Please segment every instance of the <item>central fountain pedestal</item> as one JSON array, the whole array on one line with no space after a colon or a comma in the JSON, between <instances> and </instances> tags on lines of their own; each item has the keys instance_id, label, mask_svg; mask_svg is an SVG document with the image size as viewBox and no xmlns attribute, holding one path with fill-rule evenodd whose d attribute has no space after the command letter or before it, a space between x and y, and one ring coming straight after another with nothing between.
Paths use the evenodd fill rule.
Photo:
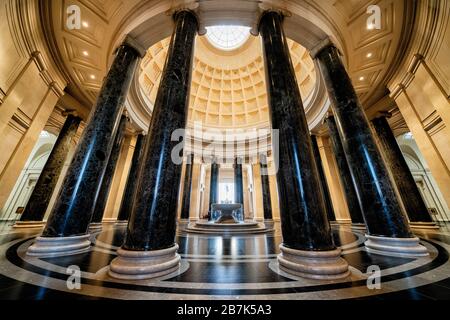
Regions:
<instances>
[{"instance_id":1,"label":"central fountain pedestal","mask_svg":"<svg viewBox=\"0 0 450 320\"><path fill-rule=\"evenodd\" d=\"M187 232L209 234L255 234L273 231L273 228L268 228L265 224L251 220L245 220L243 213L243 206L240 204L213 204L211 207L211 221L206 220L202 220L195 222L189 224L186 229Z\"/></svg>"}]
</instances>

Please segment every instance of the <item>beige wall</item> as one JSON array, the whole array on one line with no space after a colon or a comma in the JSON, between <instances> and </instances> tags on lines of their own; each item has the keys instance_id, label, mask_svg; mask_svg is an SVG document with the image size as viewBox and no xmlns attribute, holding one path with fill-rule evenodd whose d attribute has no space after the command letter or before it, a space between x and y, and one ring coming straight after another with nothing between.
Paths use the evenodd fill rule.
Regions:
<instances>
[{"instance_id":1,"label":"beige wall","mask_svg":"<svg viewBox=\"0 0 450 320\"><path fill-rule=\"evenodd\" d=\"M337 222L346 223L351 223L351 220L346 201L338 170L336 161L330 143L329 137L320 136L317 140L318 140L318 144L322 161L323 167L328 185L333 206Z\"/></svg>"},{"instance_id":2,"label":"beige wall","mask_svg":"<svg viewBox=\"0 0 450 320\"><path fill-rule=\"evenodd\" d=\"M104 215L104 221L108 222L117 220L128 177L131 165L133 155L135 148L136 140L136 136L126 135L124 139L115 171Z\"/></svg>"},{"instance_id":3,"label":"beige wall","mask_svg":"<svg viewBox=\"0 0 450 320\"><path fill-rule=\"evenodd\" d=\"M1 134L2 138L0 142L0 171L0 207L4 206L31 152L46 124L58 99L58 97L51 87L44 88L41 83L36 83L36 90L41 92L41 96L37 95L33 97L32 101L29 101L29 108L23 110L18 107L16 113L18 116L10 121Z\"/></svg>"},{"instance_id":4,"label":"beige wall","mask_svg":"<svg viewBox=\"0 0 450 320\"><path fill-rule=\"evenodd\" d=\"M255 163L257 164L252 164L253 182L253 198L254 218L258 221L263 221L264 219L264 214L262 194L262 185L260 167L259 163Z\"/></svg>"},{"instance_id":5,"label":"beige wall","mask_svg":"<svg viewBox=\"0 0 450 320\"><path fill-rule=\"evenodd\" d=\"M279 221L280 219L279 198L278 190L278 186L276 178L276 175L270 175L269 178L270 188L271 198L272 212L273 218L275 221Z\"/></svg>"},{"instance_id":6,"label":"beige wall","mask_svg":"<svg viewBox=\"0 0 450 320\"><path fill-rule=\"evenodd\" d=\"M409 69L405 77L393 90L392 96L395 100L401 113L419 148L430 168L431 172L435 179L444 198L448 206L450 203L450 105L448 92L450 92L450 88L446 85L445 76L436 72L429 65L430 61L417 54L413 59ZM449 30L446 34L450 36ZM450 78L448 74L443 75ZM435 65L436 61L430 64ZM443 59L440 63L444 63Z\"/></svg>"},{"instance_id":7,"label":"beige wall","mask_svg":"<svg viewBox=\"0 0 450 320\"><path fill-rule=\"evenodd\" d=\"M41 42L42 38L32 37L37 19L32 21L24 14L24 6L17 1L2 1L0 9L0 131L0 207L4 206L30 154L47 122L62 92L61 88L65 86L65 82L55 83L62 79L52 71L47 70L47 56L38 52L40 48L45 48L45 44Z\"/></svg>"}]
</instances>

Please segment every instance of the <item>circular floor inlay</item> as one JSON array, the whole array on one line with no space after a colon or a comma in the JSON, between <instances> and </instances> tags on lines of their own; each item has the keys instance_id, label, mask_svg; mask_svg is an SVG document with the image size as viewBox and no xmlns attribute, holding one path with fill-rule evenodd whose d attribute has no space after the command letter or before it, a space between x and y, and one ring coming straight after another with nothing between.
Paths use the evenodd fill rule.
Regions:
<instances>
[{"instance_id":1,"label":"circular floor inlay","mask_svg":"<svg viewBox=\"0 0 450 320\"><path fill-rule=\"evenodd\" d=\"M334 237L343 250L343 257L350 263L352 274L348 279L333 281L321 281L298 278L285 273L278 268L277 257L280 238L267 235L221 237L180 233L177 240L182 261L180 270L164 278L144 281L118 281L107 276L109 262L116 256L116 252L125 231L123 228L110 228L94 235L96 241L89 253L55 258L34 258L26 256L26 250L33 243L33 238L10 241L0 246L0 273L21 283L33 284L42 288L87 296L120 299L228 299L232 298L251 299L342 299L376 295L408 289L442 280L450 275L449 245L438 241L422 241L430 252L430 257L411 259L390 255L376 255L368 253L362 245L364 238L360 233L343 228L334 230ZM380 266L381 272L381 290L368 290L367 285L367 268L374 265ZM81 290L71 290L67 287L68 267L79 266L81 273Z\"/></svg>"}]
</instances>

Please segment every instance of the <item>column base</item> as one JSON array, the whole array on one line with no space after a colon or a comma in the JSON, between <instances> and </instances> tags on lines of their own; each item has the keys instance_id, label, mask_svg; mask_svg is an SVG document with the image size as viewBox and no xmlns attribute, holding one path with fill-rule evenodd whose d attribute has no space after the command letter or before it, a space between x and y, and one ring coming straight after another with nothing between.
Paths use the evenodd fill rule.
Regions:
<instances>
[{"instance_id":1,"label":"column base","mask_svg":"<svg viewBox=\"0 0 450 320\"><path fill-rule=\"evenodd\" d=\"M275 224L275 221L272 219L267 219L265 220L264 221L264 225L265 225L267 229L273 229Z\"/></svg>"},{"instance_id":2,"label":"column base","mask_svg":"<svg viewBox=\"0 0 450 320\"><path fill-rule=\"evenodd\" d=\"M117 250L118 257L113 260L110 265L109 274L111 277L124 280L138 280L158 278L177 271L180 266L181 256L177 253L179 246L175 245L172 247L167 249L154 251L132 251L121 249Z\"/></svg>"},{"instance_id":3,"label":"column base","mask_svg":"<svg viewBox=\"0 0 450 320\"><path fill-rule=\"evenodd\" d=\"M37 238L32 246L28 248L27 253L28 256L39 257L49 256L72 255L78 254L86 252L90 250L91 243L89 240L90 236L88 233L87 235L70 237L61 237L55 238L41 237Z\"/></svg>"},{"instance_id":4,"label":"column base","mask_svg":"<svg viewBox=\"0 0 450 320\"><path fill-rule=\"evenodd\" d=\"M91 223L89 226L89 231L96 232L100 231L101 229L102 231L103 225L102 223Z\"/></svg>"},{"instance_id":5,"label":"column base","mask_svg":"<svg viewBox=\"0 0 450 320\"><path fill-rule=\"evenodd\" d=\"M363 223L353 223L355 224L351 224L351 229L358 230L366 230L366 225Z\"/></svg>"},{"instance_id":6,"label":"column base","mask_svg":"<svg viewBox=\"0 0 450 320\"><path fill-rule=\"evenodd\" d=\"M395 238L374 236L366 235L367 241L365 242L365 246L367 251L373 253L396 253L408 257L422 257L429 256L428 250L420 244L420 239L415 237L416 238Z\"/></svg>"},{"instance_id":7,"label":"column base","mask_svg":"<svg viewBox=\"0 0 450 320\"><path fill-rule=\"evenodd\" d=\"M304 278L322 280L333 280L346 278L350 275L349 266L347 262L341 257L342 250L338 249L330 251L302 251L288 248L283 245L280 245L281 254L278 256L278 260L280 269L290 274Z\"/></svg>"},{"instance_id":8,"label":"column base","mask_svg":"<svg viewBox=\"0 0 450 320\"><path fill-rule=\"evenodd\" d=\"M127 226L128 224L128 220L118 220L117 222L116 220L116 225L123 226Z\"/></svg>"},{"instance_id":9,"label":"column base","mask_svg":"<svg viewBox=\"0 0 450 320\"><path fill-rule=\"evenodd\" d=\"M13 228L18 229L36 228L40 228L45 227L46 223L42 221L17 221L13 227Z\"/></svg>"},{"instance_id":10,"label":"column base","mask_svg":"<svg viewBox=\"0 0 450 320\"><path fill-rule=\"evenodd\" d=\"M437 230L441 228L434 222L410 222L410 227L413 229L422 229Z\"/></svg>"}]
</instances>

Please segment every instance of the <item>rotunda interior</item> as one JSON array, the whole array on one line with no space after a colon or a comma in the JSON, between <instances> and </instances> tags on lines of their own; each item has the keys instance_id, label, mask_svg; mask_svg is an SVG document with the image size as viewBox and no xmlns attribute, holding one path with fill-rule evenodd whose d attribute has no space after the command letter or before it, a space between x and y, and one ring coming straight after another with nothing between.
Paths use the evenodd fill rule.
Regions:
<instances>
[{"instance_id":1,"label":"rotunda interior","mask_svg":"<svg viewBox=\"0 0 450 320\"><path fill-rule=\"evenodd\" d=\"M450 5L445 1L419 0L353 0L319 1L307 0L263 1L139 0L7 0L0 7L0 171L0 284L0 299L61 299L236 300L447 299L450 295L450 71L447 60L450 43ZM80 285L70 285L67 276L78 272Z\"/></svg>"}]
</instances>

